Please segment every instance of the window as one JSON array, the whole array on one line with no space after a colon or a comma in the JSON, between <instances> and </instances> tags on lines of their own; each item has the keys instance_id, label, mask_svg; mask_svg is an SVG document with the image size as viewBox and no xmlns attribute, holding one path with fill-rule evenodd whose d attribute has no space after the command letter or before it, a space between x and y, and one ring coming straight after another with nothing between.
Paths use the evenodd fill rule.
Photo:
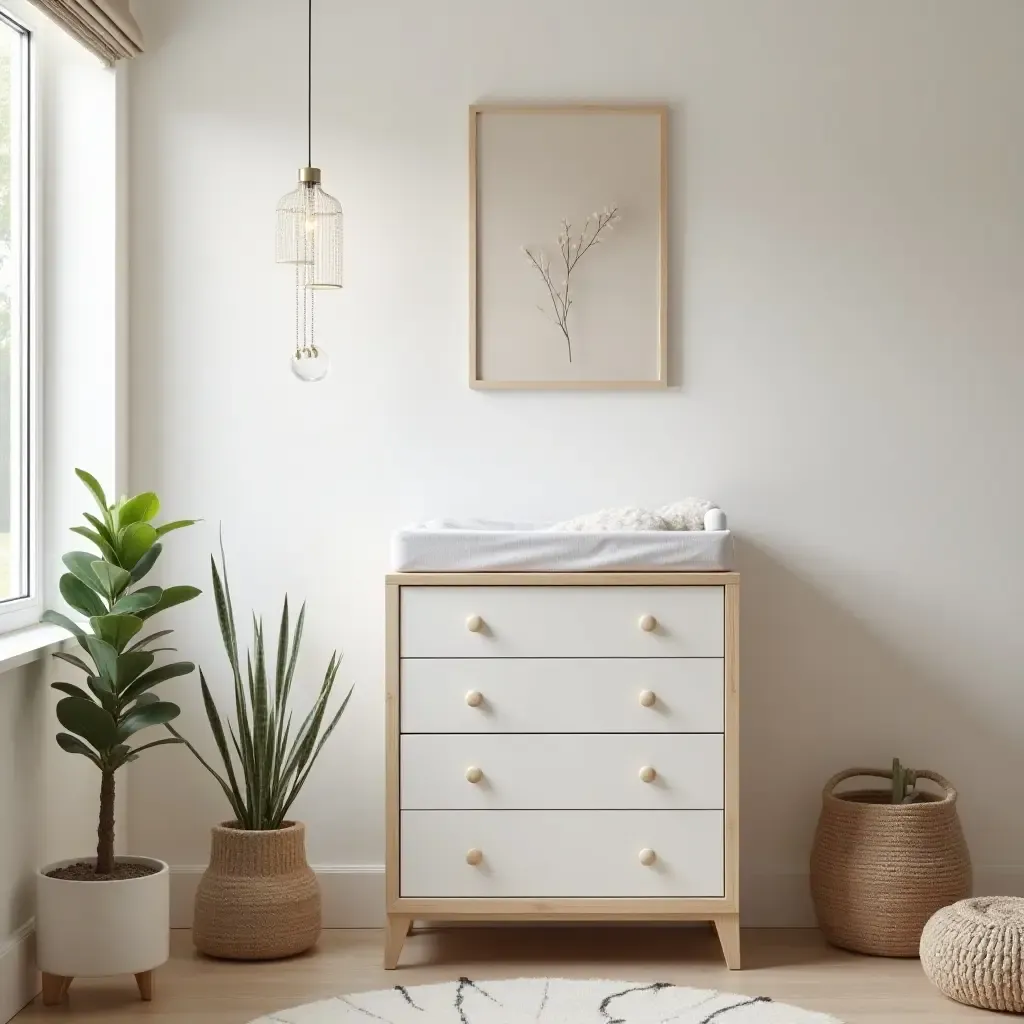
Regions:
<instances>
[{"instance_id":1,"label":"window","mask_svg":"<svg viewBox=\"0 0 1024 1024\"><path fill-rule=\"evenodd\" d=\"M0 8L0 629L27 623L15 622L12 615L23 614L37 601L33 586L35 534L32 460L36 441L32 430L37 415L33 398L34 366L29 310L29 50L29 31Z\"/></svg>"}]
</instances>

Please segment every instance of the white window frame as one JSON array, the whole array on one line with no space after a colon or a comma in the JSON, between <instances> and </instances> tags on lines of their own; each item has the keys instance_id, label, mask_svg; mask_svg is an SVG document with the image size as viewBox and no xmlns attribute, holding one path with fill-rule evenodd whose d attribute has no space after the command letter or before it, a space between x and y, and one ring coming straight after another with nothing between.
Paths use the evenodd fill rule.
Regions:
<instances>
[{"instance_id":1,"label":"white window frame","mask_svg":"<svg viewBox=\"0 0 1024 1024\"><path fill-rule=\"evenodd\" d=\"M0 634L38 623L43 610L42 479L42 371L40 317L39 261L42 236L39 199L41 182L38 144L41 134L38 129L39 106L38 13L21 0L0 2L0 20L23 33L23 59L27 65L27 72L23 77L25 95L19 98L22 111L23 139L20 167L25 193L23 229L20 233L22 267L20 301L12 312L18 315L21 335L17 383L12 373L12 385L17 385L20 398L27 401L28 409L22 420L26 433L18 452L12 452L11 465L17 464L22 493L28 500L21 503L21 514L27 515L26 521L19 524L20 564L26 566L27 596L0 601Z\"/></svg>"}]
</instances>

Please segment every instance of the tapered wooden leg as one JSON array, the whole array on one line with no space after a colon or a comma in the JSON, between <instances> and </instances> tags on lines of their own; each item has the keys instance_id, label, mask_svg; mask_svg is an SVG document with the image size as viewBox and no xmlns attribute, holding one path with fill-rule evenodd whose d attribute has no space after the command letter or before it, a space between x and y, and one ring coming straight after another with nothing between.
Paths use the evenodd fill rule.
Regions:
<instances>
[{"instance_id":1,"label":"tapered wooden leg","mask_svg":"<svg viewBox=\"0 0 1024 1024\"><path fill-rule=\"evenodd\" d=\"M384 966L386 970L396 969L404 943L412 923L412 918L405 916L388 914L385 935Z\"/></svg>"},{"instance_id":2,"label":"tapered wooden leg","mask_svg":"<svg viewBox=\"0 0 1024 1024\"><path fill-rule=\"evenodd\" d=\"M63 1000L72 980L71 978L42 972L42 994L43 1004L47 1006L59 1005Z\"/></svg>"},{"instance_id":3,"label":"tapered wooden leg","mask_svg":"<svg viewBox=\"0 0 1024 1024\"><path fill-rule=\"evenodd\" d=\"M144 1001L152 1001L154 988L154 970L149 970L135 975L141 998Z\"/></svg>"},{"instance_id":4,"label":"tapered wooden leg","mask_svg":"<svg viewBox=\"0 0 1024 1024\"><path fill-rule=\"evenodd\" d=\"M728 969L733 970L741 969L740 919L738 914L719 915L713 918L714 923Z\"/></svg>"}]
</instances>

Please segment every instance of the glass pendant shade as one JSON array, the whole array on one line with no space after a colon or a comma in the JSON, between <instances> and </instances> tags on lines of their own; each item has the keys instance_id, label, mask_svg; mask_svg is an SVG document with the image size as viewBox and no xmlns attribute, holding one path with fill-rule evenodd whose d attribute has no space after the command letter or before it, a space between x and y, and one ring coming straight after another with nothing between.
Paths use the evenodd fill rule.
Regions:
<instances>
[{"instance_id":1,"label":"glass pendant shade","mask_svg":"<svg viewBox=\"0 0 1024 1024\"><path fill-rule=\"evenodd\" d=\"M321 347L314 345L304 348L297 348L290 359L290 368L295 377L304 382L318 382L326 377L330 368L330 361L327 352Z\"/></svg>"},{"instance_id":2,"label":"glass pendant shade","mask_svg":"<svg viewBox=\"0 0 1024 1024\"><path fill-rule=\"evenodd\" d=\"M321 188L318 168L302 168L298 187L280 200L277 207L276 262L302 265L307 268L304 283L306 287L316 289L342 288L343 215L340 203Z\"/></svg>"}]
</instances>

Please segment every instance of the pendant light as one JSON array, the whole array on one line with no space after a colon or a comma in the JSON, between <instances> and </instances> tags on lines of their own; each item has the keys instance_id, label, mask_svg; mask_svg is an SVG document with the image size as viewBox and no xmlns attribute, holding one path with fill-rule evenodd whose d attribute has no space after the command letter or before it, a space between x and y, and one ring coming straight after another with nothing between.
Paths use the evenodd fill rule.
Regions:
<instances>
[{"instance_id":1,"label":"pendant light","mask_svg":"<svg viewBox=\"0 0 1024 1024\"><path fill-rule=\"evenodd\" d=\"M311 166L312 84L312 0L308 0L307 129L307 165L299 169L298 187L281 199L277 206L276 245L276 262L294 265L296 302L295 345L291 360L291 371L301 380L309 382L323 380L329 369L329 359L325 349L315 339L315 291L342 288L342 260L343 218L341 204L321 187L321 169Z\"/></svg>"}]
</instances>

